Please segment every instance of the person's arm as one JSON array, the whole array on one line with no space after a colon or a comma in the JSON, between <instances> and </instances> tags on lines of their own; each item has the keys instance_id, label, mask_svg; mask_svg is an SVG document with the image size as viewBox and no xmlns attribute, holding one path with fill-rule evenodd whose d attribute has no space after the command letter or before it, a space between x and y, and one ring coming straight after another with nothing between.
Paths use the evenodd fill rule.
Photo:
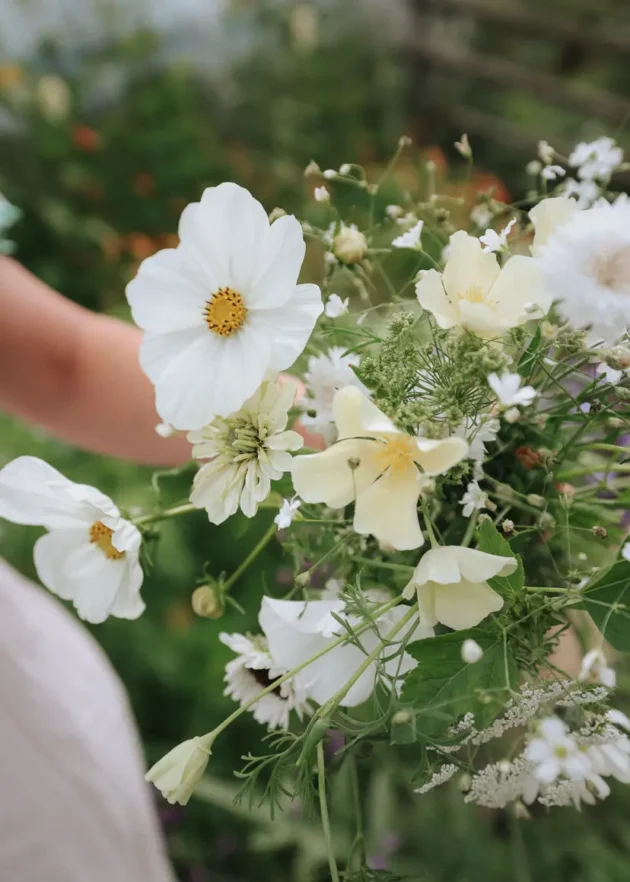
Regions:
<instances>
[{"instance_id":1,"label":"person's arm","mask_svg":"<svg viewBox=\"0 0 630 882\"><path fill-rule=\"evenodd\" d=\"M121 321L93 313L64 298L9 258L0 257L0 409L45 428L60 439L92 451L152 465L176 465L190 460L190 446L183 437L163 439L155 433L155 427L160 420L155 410L153 387L139 366L138 355L141 333L136 328Z\"/></svg>"}]
</instances>

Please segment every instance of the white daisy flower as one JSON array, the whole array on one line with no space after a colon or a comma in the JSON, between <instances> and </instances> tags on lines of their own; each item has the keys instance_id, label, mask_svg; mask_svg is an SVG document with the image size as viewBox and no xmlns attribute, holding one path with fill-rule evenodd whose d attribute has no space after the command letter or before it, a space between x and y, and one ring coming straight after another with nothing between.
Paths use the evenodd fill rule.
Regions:
<instances>
[{"instance_id":1,"label":"white daisy flower","mask_svg":"<svg viewBox=\"0 0 630 882\"><path fill-rule=\"evenodd\" d=\"M496 336L531 319L530 304L538 306L542 315L548 311L551 301L544 287L542 277L535 261L529 257L518 255L511 257L501 269L494 254L484 252L480 240L460 230L451 236L446 266L442 275L435 270L423 271L415 288L419 304L434 315L440 328L463 326L483 336Z\"/></svg>"},{"instance_id":2,"label":"white daisy flower","mask_svg":"<svg viewBox=\"0 0 630 882\"><path fill-rule=\"evenodd\" d=\"M71 600L81 618L92 623L102 623L109 615L133 620L144 612L145 605L140 596L143 574L139 561L141 534L131 522L122 518L119 510L109 498L92 487L73 483L42 460L25 455L11 462L0 471L0 516L14 523L43 526L48 532L37 540L34 547L34 563L41 582L53 593L65 600Z\"/></svg>"},{"instance_id":3,"label":"white daisy flower","mask_svg":"<svg viewBox=\"0 0 630 882\"><path fill-rule=\"evenodd\" d=\"M190 739L178 745L162 758L146 773L145 780L154 784L171 805L177 803L183 805L187 804L197 784L205 772L211 753L212 738L208 735Z\"/></svg>"},{"instance_id":4,"label":"white daisy flower","mask_svg":"<svg viewBox=\"0 0 630 882\"><path fill-rule=\"evenodd\" d=\"M487 580L496 576L511 575L517 568L517 559L490 554L461 546L440 546L427 551L420 560L410 581L403 593L403 597L410 599L417 593L420 614L423 622L432 626L439 622L455 630L461 630L474 627L489 615L500 610L504 603L503 598L490 587Z\"/></svg>"},{"instance_id":5,"label":"white daisy flower","mask_svg":"<svg viewBox=\"0 0 630 882\"><path fill-rule=\"evenodd\" d=\"M585 752L581 751L574 737L570 734L567 725L557 717L553 716L541 720L538 727L538 736L530 740L524 753L525 758L533 765L533 773L539 781L549 784L562 776L574 780L585 779L592 770L591 762Z\"/></svg>"},{"instance_id":6,"label":"white daisy flower","mask_svg":"<svg viewBox=\"0 0 630 882\"><path fill-rule=\"evenodd\" d=\"M592 142L582 142L577 145L569 157L569 164L577 169L577 174L580 179L586 181L597 180L607 182L613 173L623 162L623 151L611 137L601 137Z\"/></svg>"},{"instance_id":7,"label":"white daisy flower","mask_svg":"<svg viewBox=\"0 0 630 882\"><path fill-rule=\"evenodd\" d=\"M202 430L188 433L188 439L193 445L193 458L210 461L199 469L194 479L190 500L197 508L205 508L212 523L220 524L240 509L248 518L255 515L259 504L269 495L272 480L278 480L290 467L292 458L289 451L295 451L303 445L303 440L297 432L286 430L289 410L295 398L295 386L291 383L278 384L266 380L241 409L227 418L218 417Z\"/></svg>"},{"instance_id":8,"label":"white daisy flower","mask_svg":"<svg viewBox=\"0 0 630 882\"><path fill-rule=\"evenodd\" d=\"M263 597L259 619L273 657L284 669L289 670L307 660L347 632L334 615L345 619L343 600L290 601ZM402 604L377 619L378 635L372 630L365 631L358 639L362 649L351 643L339 645L304 669L300 677L310 698L322 705L329 700L360 667L369 653L375 649L379 642L410 609ZM396 647L409 633L403 630L384 650L380 665L375 662L367 668L349 690L341 702L341 706L350 707L362 704L372 693L381 673L396 682L418 664L407 652L396 654ZM411 641L433 636L433 630L417 623L411 626ZM347 617L349 625L355 629L362 621L356 617Z\"/></svg>"},{"instance_id":9,"label":"white daisy flower","mask_svg":"<svg viewBox=\"0 0 630 882\"><path fill-rule=\"evenodd\" d=\"M630 204L620 204L600 206L574 214L560 223L548 237L536 257L550 295L557 301L558 309L563 318L576 328L590 327L593 337L613 343L630 328Z\"/></svg>"},{"instance_id":10,"label":"white daisy flower","mask_svg":"<svg viewBox=\"0 0 630 882\"><path fill-rule=\"evenodd\" d=\"M301 500L297 497L291 500L284 499L279 512L274 519L275 522L279 529L286 529L291 526L295 515L301 504Z\"/></svg>"},{"instance_id":11,"label":"white daisy flower","mask_svg":"<svg viewBox=\"0 0 630 882\"><path fill-rule=\"evenodd\" d=\"M423 477L444 474L467 455L469 445L462 439L454 437L438 440L415 437L402 432L356 387L346 387L335 394L333 405L334 416L340 440L321 453L296 457L292 464L292 476L296 493L307 503L322 502L334 509L343 508L354 500L354 530L361 534L372 534L379 540L398 550L419 548L424 540L418 521L417 503L421 490Z\"/></svg>"},{"instance_id":12,"label":"white daisy flower","mask_svg":"<svg viewBox=\"0 0 630 882\"><path fill-rule=\"evenodd\" d=\"M463 506L462 516L469 518L475 510L481 510L488 506L488 496L480 487L475 479L467 485L466 491L462 497L459 504Z\"/></svg>"},{"instance_id":13,"label":"white daisy flower","mask_svg":"<svg viewBox=\"0 0 630 882\"><path fill-rule=\"evenodd\" d=\"M496 395L499 401L504 407L523 406L527 406L532 403L537 394L536 390L530 386L521 387L522 378L518 374L506 372L500 376L493 372L488 377L488 384Z\"/></svg>"},{"instance_id":14,"label":"white daisy flower","mask_svg":"<svg viewBox=\"0 0 630 882\"><path fill-rule=\"evenodd\" d=\"M394 239L391 247L416 250L421 250L421 236L424 223L421 219L413 227Z\"/></svg>"},{"instance_id":15,"label":"white daisy flower","mask_svg":"<svg viewBox=\"0 0 630 882\"><path fill-rule=\"evenodd\" d=\"M516 223L516 219L512 218L509 222L499 233L492 229L487 229L484 235L478 237L483 246L484 253L494 253L508 251L507 239L512 229Z\"/></svg>"},{"instance_id":16,"label":"white daisy flower","mask_svg":"<svg viewBox=\"0 0 630 882\"><path fill-rule=\"evenodd\" d=\"M226 417L240 408L259 386L268 370L279 371L288 368L301 353L323 308L319 288L313 284L296 285L306 249L300 224L292 215L278 218L271 226L263 206L246 190L230 182L205 190L200 202L186 206L179 223L180 245L174 249L165 249L145 260L126 291L135 322L146 331L139 355L142 368L156 387L156 407L163 420L178 429L199 429L217 416Z\"/></svg>"},{"instance_id":17,"label":"white daisy flower","mask_svg":"<svg viewBox=\"0 0 630 882\"><path fill-rule=\"evenodd\" d=\"M343 300L335 293L331 294L326 302L324 310L326 317L334 319L348 313L349 298Z\"/></svg>"},{"instance_id":18,"label":"white daisy flower","mask_svg":"<svg viewBox=\"0 0 630 882\"><path fill-rule=\"evenodd\" d=\"M308 397L303 400L301 405L305 411L301 421L303 425L310 428L317 434L321 434L329 444L336 439L336 430L334 422L333 405L334 396L339 389L349 386L354 386L367 393L366 389L352 369L360 364L360 356L355 353L346 353L345 347L332 347L328 351L317 356L310 356L308 360L308 368L304 375Z\"/></svg>"},{"instance_id":19,"label":"white daisy flower","mask_svg":"<svg viewBox=\"0 0 630 882\"><path fill-rule=\"evenodd\" d=\"M267 641L263 636L249 637L238 634L221 633L218 638L238 655L228 663L225 670L226 688L224 694L243 705L255 698L259 693L291 667L279 667L269 650ZM306 691L299 678L293 677L272 692L261 697L250 709L255 720L271 729L281 728L288 730L291 710L295 710L300 720L312 712L307 699Z\"/></svg>"},{"instance_id":20,"label":"white daisy flower","mask_svg":"<svg viewBox=\"0 0 630 882\"><path fill-rule=\"evenodd\" d=\"M613 668L609 667L602 651L597 649L593 649L586 653L582 660L578 679L582 681L591 681L600 683L610 689L615 688L616 684L616 674Z\"/></svg>"}]
</instances>

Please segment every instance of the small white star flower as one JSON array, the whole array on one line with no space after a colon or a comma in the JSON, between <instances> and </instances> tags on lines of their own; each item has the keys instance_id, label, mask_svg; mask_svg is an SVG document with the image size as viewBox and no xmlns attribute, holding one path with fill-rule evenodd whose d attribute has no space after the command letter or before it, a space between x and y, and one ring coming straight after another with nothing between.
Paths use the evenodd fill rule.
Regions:
<instances>
[{"instance_id":1,"label":"small white star flower","mask_svg":"<svg viewBox=\"0 0 630 882\"><path fill-rule=\"evenodd\" d=\"M569 157L569 164L577 169L577 174L580 179L586 181L591 181L595 180L608 182L612 174L623 162L623 151L611 137L601 137L592 142L578 144Z\"/></svg>"},{"instance_id":2,"label":"small white star flower","mask_svg":"<svg viewBox=\"0 0 630 882\"><path fill-rule=\"evenodd\" d=\"M468 136L465 132L458 141L454 142L454 147L460 154L463 158L468 159L472 159L472 150Z\"/></svg>"},{"instance_id":3,"label":"small white star flower","mask_svg":"<svg viewBox=\"0 0 630 882\"><path fill-rule=\"evenodd\" d=\"M566 174L566 170L558 165L548 165L542 169L541 176L544 180L549 181L554 181L558 178L563 178Z\"/></svg>"},{"instance_id":4,"label":"small white star flower","mask_svg":"<svg viewBox=\"0 0 630 882\"><path fill-rule=\"evenodd\" d=\"M284 499L279 512L274 519L275 522L279 529L286 529L291 526L295 515L297 512L301 504L301 500L297 497L291 500Z\"/></svg>"},{"instance_id":5,"label":"small white star flower","mask_svg":"<svg viewBox=\"0 0 630 882\"><path fill-rule=\"evenodd\" d=\"M462 516L469 518L475 510L481 510L487 507L488 501L487 494L480 487L476 480L469 483L465 492L459 504L463 506Z\"/></svg>"},{"instance_id":6,"label":"small white star flower","mask_svg":"<svg viewBox=\"0 0 630 882\"><path fill-rule=\"evenodd\" d=\"M295 398L295 386L291 383L278 384L266 380L241 409L227 418L217 418L202 430L188 433L188 439L193 445L193 458L210 461L201 466L194 479L190 500L197 508L205 508L212 523L219 524L240 510L249 518L255 515L259 504L269 495L272 480L278 480L290 467L292 457L289 453L303 446L303 440L298 433L287 429L289 410Z\"/></svg>"},{"instance_id":7,"label":"small white star flower","mask_svg":"<svg viewBox=\"0 0 630 882\"><path fill-rule=\"evenodd\" d=\"M544 140L540 140L538 143L538 155L540 159L543 163L548 164L552 163L555 156L555 150L548 142Z\"/></svg>"},{"instance_id":8,"label":"small white star flower","mask_svg":"<svg viewBox=\"0 0 630 882\"><path fill-rule=\"evenodd\" d=\"M330 193L324 185L319 187L315 187L314 192L314 198L316 202L322 203L326 203L330 201Z\"/></svg>"},{"instance_id":9,"label":"small white star flower","mask_svg":"<svg viewBox=\"0 0 630 882\"><path fill-rule=\"evenodd\" d=\"M348 313L349 298L341 299L336 293L332 293L329 297L325 305L325 315L329 318L334 319Z\"/></svg>"},{"instance_id":10,"label":"small white star flower","mask_svg":"<svg viewBox=\"0 0 630 882\"><path fill-rule=\"evenodd\" d=\"M580 780L586 778L592 770L591 762L585 752L580 750L575 738L570 734L567 725L554 715L539 721L538 735L530 740L524 753L525 758L533 765L533 774L542 783L549 784L562 776L572 780Z\"/></svg>"},{"instance_id":11,"label":"small white star flower","mask_svg":"<svg viewBox=\"0 0 630 882\"><path fill-rule=\"evenodd\" d=\"M336 440L337 433L334 421L333 403L336 392L340 389L349 386L355 386L367 394L367 390L351 368L360 364L360 356L356 353L347 353L344 347L332 347L325 353L309 357L306 371L304 377L306 383L307 395L302 401L301 405L305 412L301 419L302 424L323 436L328 444Z\"/></svg>"},{"instance_id":12,"label":"small white star flower","mask_svg":"<svg viewBox=\"0 0 630 882\"><path fill-rule=\"evenodd\" d=\"M493 213L486 203L480 203L471 210L470 219L479 229L486 229L493 218Z\"/></svg>"},{"instance_id":13,"label":"small white star flower","mask_svg":"<svg viewBox=\"0 0 630 882\"><path fill-rule=\"evenodd\" d=\"M109 615L127 619L137 619L146 607L140 596L143 574L139 561L142 534L131 522L123 518L119 510L109 498L92 487L73 483L42 460L25 455L11 462L0 471L0 516L16 524L44 526L48 532L36 541L33 552L35 567L42 583L53 593L65 600L71 600L80 618L94 624L103 622Z\"/></svg>"},{"instance_id":14,"label":"small white star flower","mask_svg":"<svg viewBox=\"0 0 630 882\"><path fill-rule=\"evenodd\" d=\"M586 653L582 660L578 679L584 681L590 681L600 683L608 688L613 689L616 685L616 674L613 668L608 665L602 650L594 649Z\"/></svg>"},{"instance_id":15,"label":"small white star flower","mask_svg":"<svg viewBox=\"0 0 630 882\"><path fill-rule=\"evenodd\" d=\"M507 239L512 229L516 223L516 219L511 219L507 225L498 234L495 230L489 229L486 230L485 234L480 237L480 241L483 245L483 251L486 253L496 253L508 250Z\"/></svg>"},{"instance_id":16,"label":"small white star flower","mask_svg":"<svg viewBox=\"0 0 630 882\"><path fill-rule=\"evenodd\" d=\"M483 656L483 650L479 644L473 639L468 639L463 642L461 650L461 656L463 661L468 664L473 664L479 661Z\"/></svg>"},{"instance_id":17,"label":"small white star flower","mask_svg":"<svg viewBox=\"0 0 630 882\"><path fill-rule=\"evenodd\" d=\"M488 384L496 395L499 401L504 407L523 406L527 406L531 404L537 394L536 390L530 386L521 387L522 378L518 374L505 372L500 376L495 373L491 373L488 377Z\"/></svg>"},{"instance_id":18,"label":"small white star flower","mask_svg":"<svg viewBox=\"0 0 630 882\"><path fill-rule=\"evenodd\" d=\"M392 242L392 247L397 248L416 250L421 250L421 235L424 224L424 221L419 220L413 227L394 239Z\"/></svg>"}]
</instances>

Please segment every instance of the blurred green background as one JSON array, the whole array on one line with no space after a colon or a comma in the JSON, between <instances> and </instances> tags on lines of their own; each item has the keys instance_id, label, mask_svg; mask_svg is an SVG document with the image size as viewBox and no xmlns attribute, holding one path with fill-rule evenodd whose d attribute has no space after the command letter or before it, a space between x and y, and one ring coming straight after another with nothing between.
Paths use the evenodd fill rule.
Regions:
<instances>
[{"instance_id":1,"label":"blurred green background","mask_svg":"<svg viewBox=\"0 0 630 882\"><path fill-rule=\"evenodd\" d=\"M490 3L473 0L345 0L310 2L236 0L204 4L216 13L200 21L192 3L187 20L152 15L162 4L139 5L128 22L118 5L95 3L83 31L38 12L38 3L0 0L0 190L24 212L12 233L18 259L55 288L88 308L125 316L124 287L142 259L172 241L181 209L206 186L233 179L250 189L267 206L313 213L312 182L304 179L303 169L312 158L325 170L349 161L363 163L371 180L384 168L402 134L409 134L433 158L449 192L460 195L492 187L517 199L529 186L524 167L540 137L564 150L577 139L611 133L630 146L625 108L630 90L630 11L627 0L568 0ZM428 882L480 880L619 882L628 878L630 863L630 803L619 785L608 802L580 814L562 810L524 822L464 806L456 791L414 798L408 787L409 760L376 751L364 779L369 852L376 879L387 870ZM236 517L222 528L210 528L202 513L166 526L144 594L149 609L137 623L112 620L94 630L129 691L150 762L178 741L209 729L233 708L222 695L223 668L229 654L216 638L220 630L246 631L256 620L231 610L220 622L196 619L189 598L208 559L214 572L233 570L266 527L264 516L252 523ZM232 808L233 771L246 751L258 752L263 730L244 719L215 747L209 783L184 811L158 803L176 872L187 882L268 878L298 882L328 878L319 830L294 808L271 826L263 810L251 814ZM0 465L22 452L41 456L76 480L94 484L124 506L151 505L150 471L64 447L43 433L0 416ZM286 577L280 545L269 546L258 568L240 581L236 596L253 611L266 586ZM1 524L0 554L32 576L32 531ZM350 832L344 769L334 783L335 825L342 847ZM476 170L470 183L451 144L465 129L473 140ZM164 493L173 502L186 495L186 478L164 478Z\"/></svg>"}]
</instances>

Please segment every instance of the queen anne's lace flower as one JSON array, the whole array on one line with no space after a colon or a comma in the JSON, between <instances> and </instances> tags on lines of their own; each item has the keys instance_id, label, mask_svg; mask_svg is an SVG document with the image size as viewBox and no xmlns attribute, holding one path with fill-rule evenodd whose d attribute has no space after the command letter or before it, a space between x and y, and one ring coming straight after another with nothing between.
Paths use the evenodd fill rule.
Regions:
<instances>
[{"instance_id":1,"label":"queen anne's lace flower","mask_svg":"<svg viewBox=\"0 0 630 882\"><path fill-rule=\"evenodd\" d=\"M177 248L163 250L143 261L136 277L126 289L135 322L146 331L139 355L142 367L156 387L156 408L164 421L181 430L199 429L217 416L226 417L238 410L260 385L268 370L279 371L288 368L301 353L323 308L319 287L311 284L296 285L306 249L301 227L295 217L283 215L270 225L263 207L246 190L229 182L205 190L199 203L190 204L182 214L179 227L180 243Z\"/></svg>"},{"instance_id":2,"label":"queen anne's lace flower","mask_svg":"<svg viewBox=\"0 0 630 882\"><path fill-rule=\"evenodd\" d=\"M109 615L132 620L141 615L146 607L140 596L143 574L139 561L141 534L131 522L123 518L119 510L109 498L92 487L73 483L44 461L23 455L0 470L0 516L15 523L43 526L48 532L37 540L34 547L34 562L39 578L48 589L65 600L71 600L81 618L92 623L102 623Z\"/></svg>"},{"instance_id":3,"label":"queen anne's lace flower","mask_svg":"<svg viewBox=\"0 0 630 882\"><path fill-rule=\"evenodd\" d=\"M355 501L354 528L357 533L370 534L399 550L418 548L424 541L418 520L417 504L422 484L421 470L427 476L441 475L466 456L468 445L462 439L454 437L438 440L413 437L401 431L356 388L348 387L336 392L333 409L340 440L321 453L296 457L292 465L293 482L297 494L307 503L323 502L332 508L341 508Z\"/></svg>"},{"instance_id":4,"label":"queen anne's lace flower","mask_svg":"<svg viewBox=\"0 0 630 882\"><path fill-rule=\"evenodd\" d=\"M538 727L538 735L530 740L524 755L533 767L533 774L539 781L548 784L563 776L570 779L584 779L591 770L591 764L585 753L581 751L576 740L570 733L565 723L557 717L553 716L541 720Z\"/></svg>"},{"instance_id":5,"label":"queen anne's lace flower","mask_svg":"<svg viewBox=\"0 0 630 882\"><path fill-rule=\"evenodd\" d=\"M420 794L424 794L449 781L458 770L458 766L454 764L444 764L438 771L433 774L427 783L418 788L413 791Z\"/></svg>"},{"instance_id":6,"label":"queen anne's lace flower","mask_svg":"<svg viewBox=\"0 0 630 882\"><path fill-rule=\"evenodd\" d=\"M205 508L212 523L219 524L235 513L239 507L246 516L254 517L258 506L269 494L272 480L278 480L291 466L291 452L299 449L304 441L295 431L286 430L289 409L295 397L295 386L289 382L281 385L266 380L259 389L239 411L227 418L218 417L201 431L191 432L187 436L193 445L193 457L210 461L202 466L195 477L190 498L192 503L199 508Z\"/></svg>"}]
</instances>

